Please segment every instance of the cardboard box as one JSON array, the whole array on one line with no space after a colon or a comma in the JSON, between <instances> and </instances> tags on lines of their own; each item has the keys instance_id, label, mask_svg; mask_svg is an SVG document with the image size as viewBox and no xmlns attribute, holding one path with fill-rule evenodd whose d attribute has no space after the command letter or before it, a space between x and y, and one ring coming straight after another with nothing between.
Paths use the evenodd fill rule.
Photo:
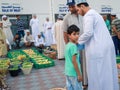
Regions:
<instances>
[{"instance_id":1,"label":"cardboard box","mask_svg":"<svg viewBox=\"0 0 120 90\"><path fill-rule=\"evenodd\" d=\"M52 44L51 47L52 49L57 50L57 45L56 44Z\"/></svg>"},{"instance_id":2,"label":"cardboard box","mask_svg":"<svg viewBox=\"0 0 120 90\"><path fill-rule=\"evenodd\" d=\"M57 55L57 54L54 50L53 52L45 53L44 54L44 55L49 57L53 59L56 59Z\"/></svg>"}]
</instances>

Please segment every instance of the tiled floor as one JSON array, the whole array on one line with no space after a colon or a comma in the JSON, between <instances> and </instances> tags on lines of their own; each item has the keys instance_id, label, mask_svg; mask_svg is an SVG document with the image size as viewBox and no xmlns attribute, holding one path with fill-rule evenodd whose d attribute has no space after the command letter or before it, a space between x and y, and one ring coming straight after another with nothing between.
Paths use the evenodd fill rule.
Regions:
<instances>
[{"instance_id":1,"label":"tiled floor","mask_svg":"<svg viewBox=\"0 0 120 90\"><path fill-rule=\"evenodd\" d=\"M64 60L55 60L55 64L57 64L53 67L51 67L43 69L35 69L33 68L31 73L29 75L25 75L21 73L20 75L16 77L12 77L8 75L8 77L7 81L11 89L9 90L48 90L52 88L61 87L61 88L65 87L65 83L64 68Z\"/></svg>"}]
</instances>

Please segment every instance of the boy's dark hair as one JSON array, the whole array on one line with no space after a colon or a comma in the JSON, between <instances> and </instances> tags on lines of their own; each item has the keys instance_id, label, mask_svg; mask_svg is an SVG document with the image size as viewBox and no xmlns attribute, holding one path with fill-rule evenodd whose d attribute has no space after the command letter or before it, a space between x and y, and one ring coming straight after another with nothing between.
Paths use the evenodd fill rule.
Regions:
<instances>
[{"instance_id":1,"label":"boy's dark hair","mask_svg":"<svg viewBox=\"0 0 120 90\"><path fill-rule=\"evenodd\" d=\"M74 32L79 32L80 30L76 25L72 25L70 26L69 26L67 30L67 34L70 34Z\"/></svg>"},{"instance_id":2,"label":"boy's dark hair","mask_svg":"<svg viewBox=\"0 0 120 90\"><path fill-rule=\"evenodd\" d=\"M90 5L86 2L82 2L84 3L80 3L76 5L79 7L82 5L86 6L87 7Z\"/></svg>"}]
</instances>

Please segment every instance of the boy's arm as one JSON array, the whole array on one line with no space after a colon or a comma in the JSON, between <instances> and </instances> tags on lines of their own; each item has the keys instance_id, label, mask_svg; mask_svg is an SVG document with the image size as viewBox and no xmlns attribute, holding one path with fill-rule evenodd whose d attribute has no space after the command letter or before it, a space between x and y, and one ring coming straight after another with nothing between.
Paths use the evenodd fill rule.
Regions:
<instances>
[{"instance_id":1,"label":"boy's arm","mask_svg":"<svg viewBox=\"0 0 120 90\"><path fill-rule=\"evenodd\" d=\"M78 64L76 60L76 55L74 55L73 54L72 59L73 64L78 76L78 81L82 81L82 76L78 67Z\"/></svg>"}]
</instances>

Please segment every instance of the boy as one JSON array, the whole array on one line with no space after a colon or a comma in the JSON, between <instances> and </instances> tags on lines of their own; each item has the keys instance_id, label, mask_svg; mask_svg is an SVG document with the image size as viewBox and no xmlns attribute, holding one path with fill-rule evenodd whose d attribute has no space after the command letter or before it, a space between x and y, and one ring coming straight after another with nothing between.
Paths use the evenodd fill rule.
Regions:
<instances>
[{"instance_id":1,"label":"boy","mask_svg":"<svg viewBox=\"0 0 120 90\"><path fill-rule=\"evenodd\" d=\"M79 36L79 28L75 25L71 25L70 27L69 25L67 32L69 40L68 44L66 45L65 52L65 68L66 82L67 90L82 90L82 85L81 83L82 79L80 67L79 57L79 53L77 48L77 44L76 46Z\"/></svg>"},{"instance_id":2,"label":"boy","mask_svg":"<svg viewBox=\"0 0 120 90\"><path fill-rule=\"evenodd\" d=\"M18 33L17 32L13 40L14 42L14 47L16 48L20 48L23 44L20 37Z\"/></svg>"}]
</instances>

